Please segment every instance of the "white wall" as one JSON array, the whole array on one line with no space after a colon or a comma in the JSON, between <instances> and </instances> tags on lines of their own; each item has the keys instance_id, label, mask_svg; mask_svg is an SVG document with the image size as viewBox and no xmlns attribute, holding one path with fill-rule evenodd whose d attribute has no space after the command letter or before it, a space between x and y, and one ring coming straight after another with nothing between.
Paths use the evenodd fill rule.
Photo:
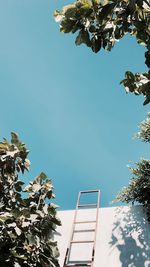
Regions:
<instances>
[{"instance_id":1,"label":"white wall","mask_svg":"<svg viewBox=\"0 0 150 267\"><path fill-rule=\"evenodd\" d=\"M125 207L101 208L99 210L99 215L95 254L94 267L150 267L150 223L147 222L146 217L141 207L137 206L130 207L124 206ZM72 224L74 216L74 210L70 210L68 211L59 211L58 215L62 222L62 226L58 228L58 232L55 238L58 242L58 245L60 253L60 266L63 267L63 263L70 238L72 228ZM88 260L91 256L91 247L86 244L73 245L70 260ZM88 210L82 210L79 214L80 219L89 220L93 220L95 215L95 210L92 209ZM79 240L92 239L92 232L88 232L86 233L80 233L73 238ZM85 225L89 230L92 226L91 224Z\"/></svg>"}]
</instances>

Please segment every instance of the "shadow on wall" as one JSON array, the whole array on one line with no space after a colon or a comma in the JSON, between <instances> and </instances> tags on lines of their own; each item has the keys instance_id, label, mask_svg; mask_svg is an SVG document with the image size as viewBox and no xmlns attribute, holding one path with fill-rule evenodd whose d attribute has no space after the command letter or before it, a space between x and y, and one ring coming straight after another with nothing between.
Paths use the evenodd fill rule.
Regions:
<instances>
[{"instance_id":1,"label":"shadow on wall","mask_svg":"<svg viewBox=\"0 0 150 267\"><path fill-rule=\"evenodd\" d=\"M150 224L146 218L146 214L143 213L143 209L139 206L126 207L126 210L121 207L116 208L115 215L116 213L110 244L111 248L111 252L113 249L118 249L120 254L120 261L123 267L150 267Z\"/></svg>"}]
</instances>

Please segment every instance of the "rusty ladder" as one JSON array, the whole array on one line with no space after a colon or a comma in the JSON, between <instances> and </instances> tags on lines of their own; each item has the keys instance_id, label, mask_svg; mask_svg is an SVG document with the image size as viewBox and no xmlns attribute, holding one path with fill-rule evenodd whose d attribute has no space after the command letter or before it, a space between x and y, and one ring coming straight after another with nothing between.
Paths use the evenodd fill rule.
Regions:
<instances>
[{"instance_id":1,"label":"rusty ladder","mask_svg":"<svg viewBox=\"0 0 150 267\"><path fill-rule=\"evenodd\" d=\"M96 237L98 221L98 217L100 198L100 190L87 190L85 191L80 191L78 194L77 202L76 207L73 223L70 241L67 249L63 267L81 267L85 266L93 267L94 261L95 249ZM89 260L82 261L78 260L78 259L74 261L70 261L70 256L72 247L75 243L80 245L82 243L92 243L91 259ZM80 221L77 220L77 217L78 211L86 208L95 208L96 210L96 219L92 220ZM79 240L75 241L74 238L74 234L79 231L85 232L89 231L93 231L94 233L94 238L91 240ZM96 203L86 204L80 204L80 199L81 195L86 194L91 194L93 193L97 194L97 201ZM76 230L76 225L78 225L79 224L93 224L93 229L87 230L85 226L85 230Z\"/></svg>"}]
</instances>

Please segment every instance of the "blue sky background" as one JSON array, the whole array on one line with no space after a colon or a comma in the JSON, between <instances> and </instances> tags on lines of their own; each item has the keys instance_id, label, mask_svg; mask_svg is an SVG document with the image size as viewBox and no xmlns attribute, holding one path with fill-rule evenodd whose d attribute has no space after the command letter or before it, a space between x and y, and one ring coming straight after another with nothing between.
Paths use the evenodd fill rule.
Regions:
<instances>
[{"instance_id":1,"label":"blue sky background","mask_svg":"<svg viewBox=\"0 0 150 267\"><path fill-rule=\"evenodd\" d=\"M57 197L56 202L63 209L75 208L78 190L101 188L101 206L108 206L122 186L127 185L130 178L130 173L127 167L130 161L136 162L142 157L149 158L149 149L148 145L133 139L133 135L138 131L138 125L146 116L150 106L143 107L143 98L125 93L124 89L119 85L119 81L124 78L124 71L129 70L135 72L145 71L144 58L144 48L137 45L135 40L127 37L118 43L111 53L103 51L95 55L86 46L75 47L73 35L65 35L59 32L59 25L54 22L53 15L54 10L71 1L51 0L0 0L0 123L0 137L10 138L11 130L17 132L30 149L31 171L24 176L27 182L43 170L52 178Z\"/></svg>"}]
</instances>

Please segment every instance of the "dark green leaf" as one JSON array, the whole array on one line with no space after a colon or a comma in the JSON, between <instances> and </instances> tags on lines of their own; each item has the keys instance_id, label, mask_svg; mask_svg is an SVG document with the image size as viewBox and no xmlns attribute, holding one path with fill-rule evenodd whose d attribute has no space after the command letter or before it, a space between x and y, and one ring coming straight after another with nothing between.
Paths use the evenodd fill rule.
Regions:
<instances>
[{"instance_id":1,"label":"dark green leaf","mask_svg":"<svg viewBox=\"0 0 150 267\"><path fill-rule=\"evenodd\" d=\"M76 42L75 40L76 45L81 45L83 43L87 45L87 46L91 46L91 43L89 34L87 30L81 30L76 38Z\"/></svg>"},{"instance_id":2,"label":"dark green leaf","mask_svg":"<svg viewBox=\"0 0 150 267\"><path fill-rule=\"evenodd\" d=\"M102 40L100 36L94 36L91 40L92 44L91 48L92 46L92 51L96 53L100 51L102 43Z\"/></svg>"},{"instance_id":3,"label":"dark green leaf","mask_svg":"<svg viewBox=\"0 0 150 267\"><path fill-rule=\"evenodd\" d=\"M24 184L25 183L21 181L17 181L14 185L14 186L16 190L16 191L21 192L22 191L22 187Z\"/></svg>"}]
</instances>

